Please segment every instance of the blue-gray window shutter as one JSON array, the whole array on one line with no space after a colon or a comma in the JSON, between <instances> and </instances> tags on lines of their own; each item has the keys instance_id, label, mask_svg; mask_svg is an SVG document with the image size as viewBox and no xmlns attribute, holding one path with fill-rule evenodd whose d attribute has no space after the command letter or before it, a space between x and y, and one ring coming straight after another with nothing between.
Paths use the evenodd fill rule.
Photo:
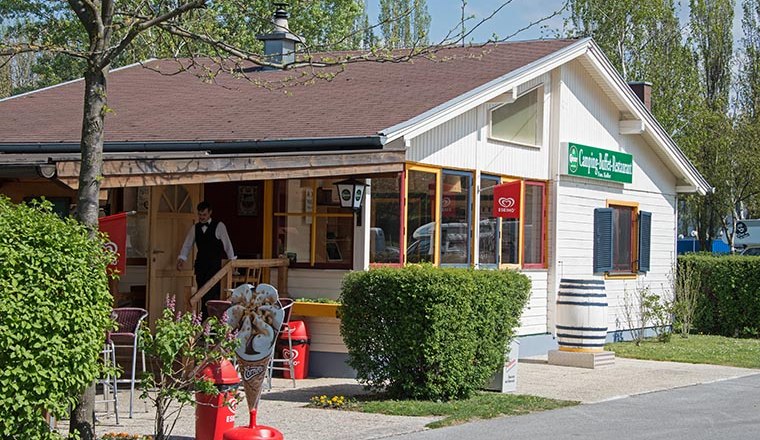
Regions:
<instances>
[{"instance_id":1,"label":"blue-gray window shutter","mask_svg":"<svg viewBox=\"0 0 760 440\"><path fill-rule=\"evenodd\" d=\"M639 211L639 238L638 261L638 272L648 272L650 268L651 240L651 212Z\"/></svg>"},{"instance_id":2,"label":"blue-gray window shutter","mask_svg":"<svg viewBox=\"0 0 760 440\"><path fill-rule=\"evenodd\" d=\"M598 208L594 210L594 238L593 261L593 269L594 273L602 273L612 271L613 267L613 208Z\"/></svg>"}]
</instances>

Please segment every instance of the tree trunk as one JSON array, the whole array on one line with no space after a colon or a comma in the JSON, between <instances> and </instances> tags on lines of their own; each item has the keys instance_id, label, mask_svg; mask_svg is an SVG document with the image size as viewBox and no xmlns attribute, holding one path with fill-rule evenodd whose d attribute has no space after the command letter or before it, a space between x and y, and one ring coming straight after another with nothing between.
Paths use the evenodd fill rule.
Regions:
<instances>
[{"instance_id":1,"label":"tree trunk","mask_svg":"<svg viewBox=\"0 0 760 440\"><path fill-rule=\"evenodd\" d=\"M70 432L79 432L80 440L95 440L94 423L95 384L93 382L79 397L77 405L74 408L70 416Z\"/></svg>"},{"instance_id":2,"label":"tree trunk","mask_svg":"<svg viewBox=\"0 0 760 440\"><path fill-rule=\"evenodd\" d=\"M96 234L98 222L99 202L98 198L102 171L104 131L104 122L107 105L106 82L108 71L108 66L102 69L90 66L85 74L85 85L84 108L81 143L81 163L76 216L79 221L91 228L92 235ZM95 394L95 384L93 383L79 397L77 405L71 415L70 424L70 432L78 432L81 440L95 440L94 410Z\"/></svg>"},{"instance_id":3,"label":"tree trunk","mask_svg":"<svg viewBox=\"0 0 760 440\"><path fill-rule=\"evenodd\" d=\"M77 220L96 229L99 209L98 202L103 160L104 122L107 105L106 83L108 71L108 67L102 69L94 68L88 69L85 75L85 86L84 109L81 142L81 165L79 179L77 214Z\"/></svg>"}]
</instances>

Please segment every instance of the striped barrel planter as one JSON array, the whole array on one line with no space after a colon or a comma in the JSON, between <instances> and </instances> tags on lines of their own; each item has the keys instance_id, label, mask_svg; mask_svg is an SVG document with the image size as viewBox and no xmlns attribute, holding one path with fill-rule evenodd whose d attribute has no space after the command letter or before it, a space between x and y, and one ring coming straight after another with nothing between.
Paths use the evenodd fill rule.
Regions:
<instances>
[{"instance_id":1,"label":"striped barrel planter","mask_svg":"<svg viewBox=\"0 0 760 440\"><path fill-rule=\"evenodd\" d=\"M561 279L557 300L557 310L556 329L559 347L560 351L583 352L602 352L607 334L607 299L603 280L597 280Z\"/></svg>"}]
</instances>

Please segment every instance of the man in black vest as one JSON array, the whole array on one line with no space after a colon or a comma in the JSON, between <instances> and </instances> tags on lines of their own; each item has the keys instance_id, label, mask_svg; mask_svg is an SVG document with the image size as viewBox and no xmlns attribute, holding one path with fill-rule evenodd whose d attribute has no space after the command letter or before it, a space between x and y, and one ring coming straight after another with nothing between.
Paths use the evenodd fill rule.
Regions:
<instances>
[{"instance_id":1,"label":"man in black vest","mask_svg":"<svg viewBox=\"0 0 760 440\"><path fill-rule=\"evenodd\" d=\"M194 243L197 248L197 253L194 266L197 288L201 287L221 269L221 262L224 252L228 259L236 259L232 245L225 225L221 222L211 218L212 208L210 203L203 201L197 205L198 221L188 232L177 261L177 270L182 270ZM218 282L203 298L203 317L207 316L206 301L220 298L220 286Z\"/></svg>"}]
</instances>

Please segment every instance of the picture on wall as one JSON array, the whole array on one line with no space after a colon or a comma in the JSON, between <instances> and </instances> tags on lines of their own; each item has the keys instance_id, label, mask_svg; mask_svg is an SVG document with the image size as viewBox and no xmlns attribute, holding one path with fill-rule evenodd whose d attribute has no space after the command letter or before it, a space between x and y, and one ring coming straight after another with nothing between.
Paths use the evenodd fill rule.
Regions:
<instances>
[{"instance_id":1,"label":"picture on wall","mask_svg":"<svg viewBox=\"0 0 760 440\"><path fill-rule=\"evenodd\" d=\"M254 185L242 185L238 187L238 195L237 214L240 216L258 216L258 187Z\"/></svg>"}]
</instances>

